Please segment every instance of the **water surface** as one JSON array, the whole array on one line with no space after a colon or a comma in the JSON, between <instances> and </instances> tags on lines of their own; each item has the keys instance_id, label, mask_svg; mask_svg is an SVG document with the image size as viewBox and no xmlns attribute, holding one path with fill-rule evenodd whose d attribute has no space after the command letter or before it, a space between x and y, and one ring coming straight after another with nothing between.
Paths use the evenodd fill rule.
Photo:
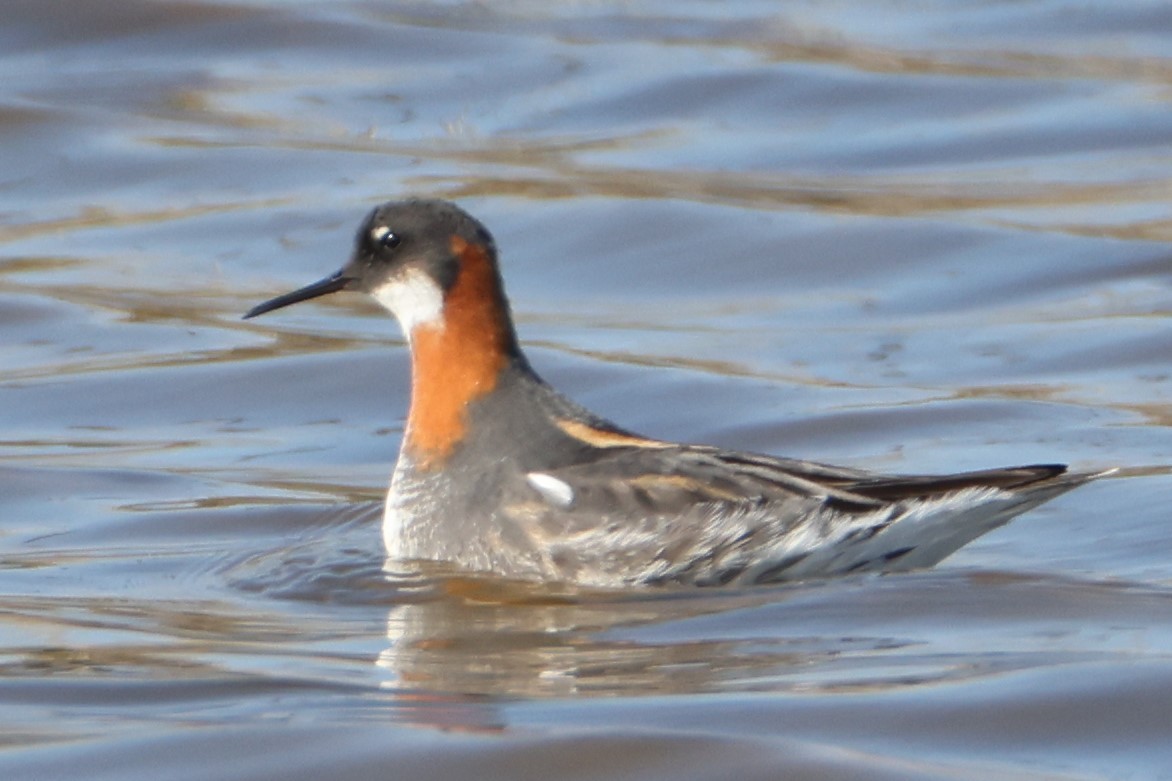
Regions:
<instances>
[{"instance_id":1,"label":"water surface","mask_svg":"<svg viewBox=\"0 0 1172 781\"><path fill-rule=\"evenodd\" d=\"M1161 2L522 3L84 2L45 4L13 0L0 27L0 747L3 777L120 779L385 777L1106 779L1172 777L1172 557L1168 549L1172 191L1172 12ZM541 374L585 404L645 434L911 473L1066 460L1079 468L1123 467L1118 476L1075 491L978 541L931 572L740 590L604 594L536 589L435 571L383 577L378 506L398 445L408 392L405 346L392 321L371 303L346 295L244 323L247 308L340 267L364 211L406 193L455 198L494 230L523 340Z\"/></svg>"}]
</instances>

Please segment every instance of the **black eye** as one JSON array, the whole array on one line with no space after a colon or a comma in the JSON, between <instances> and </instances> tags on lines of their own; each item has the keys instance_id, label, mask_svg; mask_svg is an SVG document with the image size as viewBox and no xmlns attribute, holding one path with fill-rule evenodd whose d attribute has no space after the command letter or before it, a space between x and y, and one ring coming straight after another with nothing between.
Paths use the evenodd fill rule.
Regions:
<instances>
[{"instance_id":1,"label":"black eye","mask_svg":"<svg viewBox=\"0 0 1172 781\"><path fill-rule=\"evenodd\" d=\"M397 247L401 244L401 236L389 231L379 239L379 244L383 247L389 249L393 249Z\"/></svg>"}]
</instances>

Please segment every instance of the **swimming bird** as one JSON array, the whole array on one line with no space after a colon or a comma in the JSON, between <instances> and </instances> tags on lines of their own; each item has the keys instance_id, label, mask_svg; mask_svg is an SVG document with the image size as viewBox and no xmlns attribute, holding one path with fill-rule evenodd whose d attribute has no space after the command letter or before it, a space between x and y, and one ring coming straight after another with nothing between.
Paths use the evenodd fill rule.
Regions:
<instances>
[{"instance_id":1,"label":"swimming bird","mask_svg":"<svg viewBox=\"0 0 1172 781\"><path fill-rule=\"evenodd\" d=\"M383 537L389 561L432 560L511 578L609 588L661 584L747 584L928 567L1020 514L1099 475L1069 472L1064 464L1040 464L934 476L886 475L808 461L647 438L597 416L558 392L538 376L520 347L505 294L493 238L482 224L452 202L415 199L385 203L365 216L348 263L334 275L253 307L245 319L344 289L367 293L395 316L408 342L411 361L411 399L399 455L385 503Z\"/></svg>"}]
</instances>

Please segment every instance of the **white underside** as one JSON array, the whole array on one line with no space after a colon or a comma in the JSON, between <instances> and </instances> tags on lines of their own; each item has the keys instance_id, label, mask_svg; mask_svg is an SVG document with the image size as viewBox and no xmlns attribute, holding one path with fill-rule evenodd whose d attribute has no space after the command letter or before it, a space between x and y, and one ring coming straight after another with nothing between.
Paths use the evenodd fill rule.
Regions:
<instances>
[{"instance_id":1,"label":"white underside","mask_svg":"<svg viewBox=\"0 0 1172 781\"><path fill-rule=\"evenodd\" d=\"M443 291L427 273L420 269L407 269L400 275L390 279L370 292L372 296L397 319L406 338L410 341L413 331L418 327L424 325L436 326L442 324L443 306Z\"/></svg>"},{"instance_id":2,"label":"white underside","mask_svg":"<svg viewBox=\"0 0 1172 781\"><path fill-rule=\"evenodd\" d=\"M427 506L427 494L422 491L406 493L402 490L402 475L406 467L404 463L406 456L400 454L385 501L382 529L383 540L388 562L400 561L409 557L411 553L405 544L405 538L410 520L414 513L430 510Z\"/></svg>"},{"instance_id":3,"label":"white underside","mask_svg":"<svg viewBox=\"0 0 1172 781\"><path fill-rule=\"evenodd\" d=\"M391 487L384 500L384 511L382 523L382 534L385 552L389 563L402 558L402 525L399 509L396 505L394 485L395 479L393 475Z\"/></svg>"},{"instance_id":4,"label":"white underside","mask_svg":"<svg viewBox=\"0 0 1172 781\"><path fill-rule=\"evenodd\" d=\"M407 454L400 452L385 500L382 533L389 568L393 570L395 562L417 559L429 559L442 560L448 558L447 552L458 549L461 541L457 538L447 539L453 534L442 521L444 517L443 500L450 494L451 488L442 471L420 474L412 465Z\"/></svg>"}]
</instances>

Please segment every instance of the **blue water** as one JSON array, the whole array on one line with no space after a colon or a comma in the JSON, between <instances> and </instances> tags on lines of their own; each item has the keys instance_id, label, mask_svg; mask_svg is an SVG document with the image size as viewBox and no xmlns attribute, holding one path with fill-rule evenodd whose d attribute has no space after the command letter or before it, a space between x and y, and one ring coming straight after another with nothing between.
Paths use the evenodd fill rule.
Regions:
<instances>
[{"instance_id":1,"label":"blue water","mask_svg":"<svg viewBox=\"0 0 1172 781\"><path fill-rule=\"evenodd\" d=\"M1161 2L505 3L115 2L5 3L0 31L0 694L0 777L104 779L633 778L1115 779L1172 777L1167 718L1172 701L1172 560L1168 543L1172 230L1172 10ZM406 350L393 322L372 303L347 295L244 323L249 306L332 272L345 260L356 224L375 202L412 193L456 199L494 230L521 337L542 375L586 405L644 434L908 473L1054 461L1122 471L1021 517L928 572L743 590L620 594L567 594L429 572L389 581L382 576L378 505L398 446L408 389Z\"/></svg>"}]
</instances>

